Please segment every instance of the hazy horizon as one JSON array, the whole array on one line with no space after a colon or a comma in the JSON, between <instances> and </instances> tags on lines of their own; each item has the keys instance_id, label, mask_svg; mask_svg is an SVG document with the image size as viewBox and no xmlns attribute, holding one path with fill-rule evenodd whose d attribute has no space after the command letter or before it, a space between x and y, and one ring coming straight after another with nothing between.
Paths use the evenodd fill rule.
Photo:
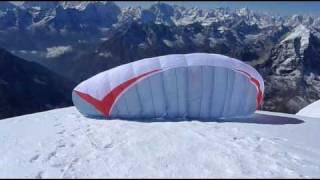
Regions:
<instances>
[{"instance_id":1,"label":"hazy horizon","mask_svg":"<svg viewBox=\"0 0 320 180\"><path fill-rule=\"evenodd\" d=\"M320 16L320 1L291 1L293 2L285 1L160 1L167 4L174 5L182 6L188 8L197 7L203 9L212 9L222 7L226 8L227 7L232 9L241 8L248 8L255 11L273 13L276 15L286 16L290 16L296 14L305 15ZM122 8L131 6L132 7L137 7L139 6L143 8L147 8L158 1L113 1ZM24 1L11 1L12 3L16 4L20 4Z\"/></svg>"},{"instance_id":2,"label":"hazy horizon","mask_svg":"<svg viewBox=\"0 0 320 180\"><path fill-rule=\"evenodd\" d=\"M172 5L176 5L183 6L187 8L197 7L203 9L212 9L222 7L227 7L232 9L241 8L248 8L252 10L273 13L284 16L292 15L296 14L307 15L315 15L320 16L320 2L310 1L298 1L294 2L282 1L267 1L263 2L259 1L159 1L161 2L166 3ZM158 1L120 1L114 2L121 7L136 6L140 6L143 8L147 8L151 5Z\"/></svg>"}]
</instances>

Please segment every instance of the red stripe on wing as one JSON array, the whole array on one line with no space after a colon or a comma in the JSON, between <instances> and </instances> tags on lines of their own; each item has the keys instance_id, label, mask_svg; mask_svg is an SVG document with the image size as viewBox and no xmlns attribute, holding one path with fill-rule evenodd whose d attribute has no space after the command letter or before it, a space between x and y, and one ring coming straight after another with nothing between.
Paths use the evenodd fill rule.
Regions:
<instances>
[{"instance_id":1,"label":"red stripe on wing","mask_svg":"<svg viewBox=\"0 0 320 180\"><path fill-rule=\"evenodd\" d=\"M110 115L113 105L120 94L125 91L128 87L140 79L150 74L151 74L161 70L159 69L155 69L157 70L150 71L128 80L122 83L110 91L101 101L95 98L88 94L77 91L75 91L81 98L85 100L92 105L100 112L105 116L107 117Z\"/></svg>"},{"instance_id":2,"label":"red stripe on wing","mask_svg":"<svg viewBox=\"0 0 320 180\"><path fill-rule=\"evenodd\" d=\"M263 94L261 90L259 81L251 76L250 74L242 70L236 69L236 70L241 72L247 75L251 83L254 84L258 91L257 94L256 98L257 106L256 104L257 110L260 105L261 105L263 97Z\"/></svg>"}]
</instances>

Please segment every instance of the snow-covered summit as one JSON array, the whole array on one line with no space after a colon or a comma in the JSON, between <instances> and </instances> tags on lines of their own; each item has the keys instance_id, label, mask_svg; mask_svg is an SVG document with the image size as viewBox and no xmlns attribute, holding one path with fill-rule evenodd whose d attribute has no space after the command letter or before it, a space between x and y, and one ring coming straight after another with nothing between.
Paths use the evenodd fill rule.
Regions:
<instances>
[{"instance_id":1,"label":"snow-covered summit","mask_svg":"<svg viewBox=\"0 0 320 180\"><path fill-rule=\"evenodd\" d=\"M303 108L297 113L295 114L302 116L317 118L320 118L320 100L319 100L317 101L316 101Z\"/></svg>"},{"instance_id":2,"label":"snow-covered summit","mask_svg":"<svg viewBox=\"0 0 320 180\"><path fill-rule=\"evenodd\" d=\"M205 122L196 120L175 122L168 121L164 122L151 122L120 120L100 120L84 118L74 107L54 110L6 119L0 121L0 170L1 178L101 178L194 178L280 178L313 178L320 177L320 144L318 138L320 127L320 119L305 118L294 115L266 112L258 112L252 118L226 122Z\"/></svg>"},{"instance_id":3,"label":"snow-covered summit","mask_svg":"<svg viewBox=\"0 0 320 180\"><path fill-rule=\"evenodd\" d=\"M96 1L62 1L64 2L60 2L60 6L61 6L65 9L71 8L74 9L81 11L85 10L89 5L102 6L110 4L114 4L112 2Z\"/></svg>"},{"instance_id":4,"label":"snow-covered summit","mask_svg":"<svg viewBox=\"0 0 320 180\"><path fill-rule=\"evenodd\" d=\"M26 1L24 2L18 7L23 8L28 8L40 10L47 10L55 8L59 5L59 2L53 1L47 1L43 2L35 1Z\"/></svg>"},{"instance_id":5,"label":"snow-covered summit","mask_svg":"<svg viewBox=\"0 0 320 180\"><path fill-rule=\"evenodd\" d=\"M309 45L310 31L309 29L304 26L304 25L301 24L295 28L284 40L281 41L283 42L290 41L296 39L296 38L300 38L300 42L301 48L305 49Z\"/></svg>"},{"instance_id":6,"label":"snow-covered summit","mask_svg":"<svg viewBox=\"0 0 320 180\"><path fill-rule=\"evenodd\" d=\"M171 5L164 3L160 3L158 2L153 4L148 8L141 9L140 7L121 8L111 1L65 1L57 2L51 1L43 2L32 1L28 2L21 2L19 5L16 3L18 7L22 8L27 12L38 10L39 11L57 11L56 16L60 13L65 14L60 9L66 10L79 11L71 19L82 19L76 15L77 14L82 15L83 11L88 11L90 17L95 18L96 14L91 12L99 11L98 15L105 18L104 14L108 14L109 11L114 11L117 9L121 9L122 13L114 12L119 20L112 23L121 23L123 19L127 20L136 19L140 19L144 22L150 22L148 21L170 25L187 25L196 22L206 26L219 22L224 23L236 22L239 20L244 19L246 23L251 25L256 24L261 28L267 27L269 26L282 24L284 19L279 16L275 17L262 12L255 12L246 8L234 9L226 8L204 9L193 7L195 8L187 8L176 5ZM302 23L308 25L317 24L315 17L296 15L285 19L285 24L289 26L296 26ZM15 6L10 6L11 12ZM128 18L128 14L133 17ZM25 21L22 19L18 21Z\"/></svg>"}]
</instances>

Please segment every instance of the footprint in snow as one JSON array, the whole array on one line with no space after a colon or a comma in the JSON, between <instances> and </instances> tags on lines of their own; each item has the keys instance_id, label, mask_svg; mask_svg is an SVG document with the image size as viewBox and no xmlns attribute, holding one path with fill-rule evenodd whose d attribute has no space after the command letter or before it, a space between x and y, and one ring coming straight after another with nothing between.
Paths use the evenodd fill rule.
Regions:
<instances>
[{"instance_id":1,"label":"footprint in snow","mask_svg":"<svg viewBox=\"0 0 320 180\"><path fill-rule=\"evenodd\" d=\"M108 145L107 143L104 147L104 149L112 148L113 147L113 143L109 143Z\"/></svg>"},{"instance_id":2,"label":"footprint in snow","mask_svg":"<svg viewBox=\"0 0 320 180\"><path fill-rule=\"evenodd\" d=\"M74 147L75 145L76 144L72 143L68 146L70 147Z\"/></svg>"},{"instance_id":3,"label":"footprint in snow","mask_svg":"<svg viewBox=\"0 0 320 180\"><path fill-rule=\"evenodd\" d=\"M239 140L241 138L237 137L234 137L231 139L235 140Z\"/></svg>"},{"instance_id":4,"label":"footprint in snow","mask_svg":"<svg viewBox=\"0 0 320 180\"><path fill-rule=\"evenodd\" d=\"M263 140L263 138L258 136L257 137L256 135L255 140L259 141Z\"/></svg>"},{"instance_id":5,"label":"footprint in snow","mask_svg":"<svg viewBox=\"0 0 320 180\"><path fill-rule=\"evenodd\" d=\"M67 146L64 144L60 144L62 145L58 145L57 148L62 148Z\"/></svg>"},{"instance_id":6,"label":"footprint in snow","mask_svg":"<svg viewBox=\"0 0 320 180\"><path fill-rule=\"evenodd\" d=\"M32 157L29 161L31 163L32 163L37 160L40 156L40 154L36 154L36 155Z\"/></svg>"},{"instance_id":7,"label":"footprint in snow","mask_svg":"<svg viewBox=\"0 0 320 180\"><path fill-rule=\"evenodd\" d=\"M54 124L54 127L57 127L61 125L61 123L56 123L58 124Z\"/></svg>"},{"instance_id":8,"label":"footprint in snow","mask_svg":"<svg viewBox=\"0 0 320 180\"><path fill-rule=\"evenodd\" d=\"M54 151L50 153L49 153L47 157L47 161L51 160L56 154L58 152Z\"/></svg>"},{"instance_id":9,"label":"footprint in snow","mask_svg":"<svg viewBox=\"0 0 320 180\"><path fill-rule=\"evenodd\" d=\"M62 134L66 131L64 130L61 131L56 134Z\"/></svg>"},{"instance_id":10,"label":"footprint in snow","mask_svg":"<svg viewBox=\"0 0 320 180\"><path fill-rule=\"evenodd\" d=\"M42 171L40 171L40 173L39 171L35 177L37 179L42 179L43 177L44 172Z\"/></svg>"}]
</instances>

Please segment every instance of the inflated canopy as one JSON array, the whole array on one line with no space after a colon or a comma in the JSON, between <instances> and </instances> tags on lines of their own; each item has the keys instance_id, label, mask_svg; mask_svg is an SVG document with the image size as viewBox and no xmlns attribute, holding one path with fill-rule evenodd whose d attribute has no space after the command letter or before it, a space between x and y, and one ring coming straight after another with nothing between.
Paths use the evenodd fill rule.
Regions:
<instances>
[{"instance_id":1,"label":"inflated canopy","mask_svg":"<svg viewBox=\"0 0 320 180\"><path fill-rule=\"evenodd\" d=\"M72 94L73 102L79 111L86 116L92 117L119 118L135 119L144 118L183 118L202 119L236 117L242 117L251 115L261 104L264 92L264 83L262 78L254 68L238 60L223 55L202 53L194 53L190 54L177 54L148 58L122 65L100 73L80 83L74 90Z\"/></svg>"}]
</instances>

